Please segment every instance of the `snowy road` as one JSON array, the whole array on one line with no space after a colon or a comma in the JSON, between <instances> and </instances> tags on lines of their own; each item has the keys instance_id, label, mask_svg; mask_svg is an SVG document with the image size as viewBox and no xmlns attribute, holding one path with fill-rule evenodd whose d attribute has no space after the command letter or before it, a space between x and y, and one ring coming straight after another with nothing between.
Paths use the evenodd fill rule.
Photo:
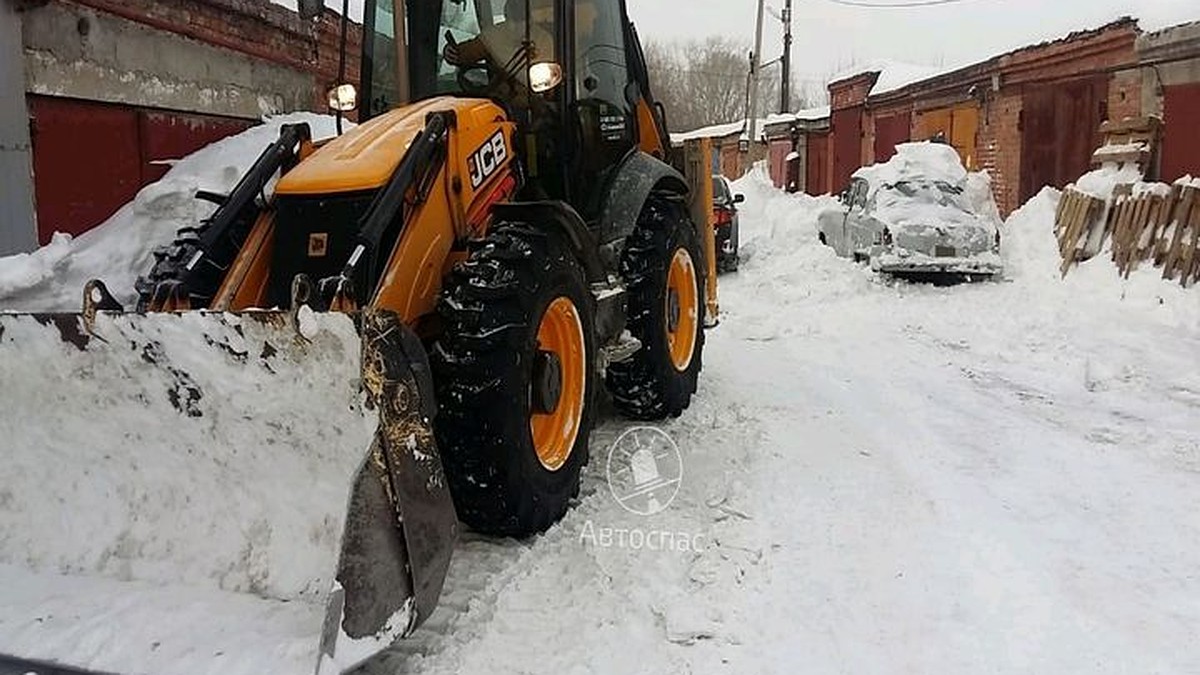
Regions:
<instances>
[{"instance_id":1,"label":"snowy road","mask_svg":"<svg viewBox=\"0 0 1200 675\"><path fill-rule=\"evenodd\" d=\"M757 254L722 289L725 323L710 335L701 395L685 417L664 425L684 454L684 486L668 511L648 518L627 513L609 493L603 468L610 444L627 424L609 421L597 435L580 505L554 530L533 543L470 541L461 544L441 608L424 631L367 671L384 673L1200 673L1200 310L1194 296L1146 278L1123 290L1110 269L1085 269L1064 284L1056 280L1040 239L1011 233L1014 282L945 289L887 284L814 243L810 204L743 185L752 194L742 224ZM688 534L702 552L634 549L635 531Z\"/></svg>"},{"instance_id":2,"label":"snowy road","mask_svg":"<svg viewBox=\"0 0 1200 675\"><path fill-rule=\"evenodd\" d=\"M366 669L367 675L481 673L542 675L729 674L1200 673L1200 293L1162 282L1151 269L1120 283L1110 262L1094 261L1061 282L1052 230L1054 196L1038 198L1003 229L1010 282L942 289L885 282L816 243L817 200L781 195L751 177L738 186L749 197L741 218L746 260L739 275L722 281L723 326L709 334L700 394L684 417L662 425L682 451L683 487L668 509L654 516L636 516L616 502L605 479L608 449L629 424L609 420L595 434L579 504L548 534L528 543L467 539L459 545L440 607L418 635ZM154 246L197 215L192 190L229 187L274 130L265 126L185 159L96 233L0 264L0 306L12 309L73 309L84 280L103 276L126 301Z\"/></svg>"}]
</instances>

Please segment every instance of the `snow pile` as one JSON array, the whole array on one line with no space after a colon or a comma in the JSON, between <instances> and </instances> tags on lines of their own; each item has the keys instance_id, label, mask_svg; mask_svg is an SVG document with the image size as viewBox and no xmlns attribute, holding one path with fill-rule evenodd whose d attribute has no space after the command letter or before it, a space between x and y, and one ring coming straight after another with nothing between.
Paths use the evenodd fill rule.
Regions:
<instances>
[{"instance_id":1,"label":"snow pile","mask_svg":"<svg viewBox=\"0 0 1200 675\"><path fill-rule=\"evenodd\" d=\"M1144 177L1142 171L1137 166L1127 164L1119 166L1109 162L1102 167L1083 175L1072 187L1081 192L1106 201L1112 198L1115 188L1119 185L1128 185L1141 183Z\"/></svg>"},{"instance_id":2,"label":"snow pile","mask_svg":"<svg viewBox=\"0 0 1200 675\"><path fill-rule=\"evenodd\" d=\"M896 154L886 162L861 168L854 173L854 177L865 179L874 187L906 181L919 181L942 182L955 186L964 186L968 177L968 172L963 166L957 151L951 145L929 142L902 143L896 146Z\"/></svg>"},{"instance_id":3,"label":"snow pile","mask_svg":"<svg viewBox=\"0 0 1200 675\"><path fill-rule=\"evenodd\" d=\"M0 438L4 439L5 468L0 481L0 653L57 660L107 672L201 673L312 673L326 599L334 582L351 483L372 442L377 418L362 406L359 382L361 342L351 318L335 314L310 317L310 339L298 339L295 327L249 316L217 320L195 313L185 315L99 316L94 339L81 338L75 325L42 324L33 317L7 317L0 328Z\"/></svg>"},{"instance_id":4,"label":"snow pile","mask_svg":"<svg viewBox=\"0 0 1200 675\"><path fill-rule=\"evenodd\" d=\"M999 223L1003 221L993 192L991 175L986 171L982 171L969 173L964 191L968 203L973 213L986 217L994 222Z\"/></svg>"},{"instance_id":5,"label":"snow pile","mask_svg":"<svg viewBox=\"0 0 1200 675\"><path fill-rule=\"evenodd\" d=\"M817 217L823 208L837 208L839 201L831 196L814 197L801 193L786 193L775 188L764 165L759 165L746 175L732 184L734 192L745 195L746 199L739 212L740 234L740 252L742 263L757 264L770 257L788 255L794 252L801 242L815 242L817 235Z\"/></svg>"},{"instance_id":6,"label":"snow pile","mask_svg":"<svg viewBox=\"0 0 1200 675\"><path fill-rule=\"evenodd\" d=\"M1059 190L1047 186L1036 196L1011 215L1002 228L1001 251L1008 277L1036 284L1056 284L1059 280L1062 261L1055 233L1055 221L1057 209L1062 196Z\"/></svg>"},{"instance_id":7,"label":"snow pile","mask_svg":"<svg viewBox=\"0 0 1200 675\"><path fill-rule=\"evenodd\" d=\"M136 301L134 281L152 267L154 249L172 242L179 227L198 224L216 209L212 204L193 198L198 189L228 193L268 145L278 138L280 125L303 122L311 125L315 139L335 134L335 118L305 112L270 118L265 123L211 145L173 164L171 170L160 180L143 188L136 197L100 226L74 239L64 234L56 234L51 243L35 252L0 258L0 310L29 311L79 311L83 286L93 277L104 280L118 300L128 306Z\"/></svg>"}]
</instances>

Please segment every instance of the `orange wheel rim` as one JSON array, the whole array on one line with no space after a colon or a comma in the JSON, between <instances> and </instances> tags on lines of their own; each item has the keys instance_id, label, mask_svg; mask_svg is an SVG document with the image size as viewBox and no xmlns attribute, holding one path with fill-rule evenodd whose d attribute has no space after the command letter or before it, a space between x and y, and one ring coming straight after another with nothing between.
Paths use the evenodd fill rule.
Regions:
<instances>
[{"instance_id":1,"label":"orange wheel rim","mask_svg":"<svg viewBox=\"0 0 1200 675\"><path fill-rule=\"evenodd\" d=\"M537 338L538 344L534 367L534 381L531 387L531 415L530 424L533 442L539 461L547 470L556 471L562 468L570 458L581 427L586 388L587 366L585 352L586 346L582 321L574 302L566 297L559 297L548 306L540 321Z\"/></svg>"},{"instance_id":2,"label":"orange wheel rim","mask_svg":"<svg viewBox=\"0 0 1200 675\"><path fill-rule=\"evenodd\" d=\"M672 258L668 274L666 305L666 327L668 347L673 365L680 372L686 371L693 361L697 340L697 330L699 318L698 308L699 296L695 265L689 251L680 247Z\"/></svg>"}]
</instances>

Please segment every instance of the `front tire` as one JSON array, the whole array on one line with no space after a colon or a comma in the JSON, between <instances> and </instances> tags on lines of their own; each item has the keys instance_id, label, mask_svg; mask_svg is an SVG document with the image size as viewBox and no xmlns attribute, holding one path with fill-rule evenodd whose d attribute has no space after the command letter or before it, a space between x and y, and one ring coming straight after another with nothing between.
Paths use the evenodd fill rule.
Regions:
<instances>
[{"instance_id":1,"label":"front tire","mask_svg":"<svg viewBox=\"0 0 1200 675\"><path fill-rule=\"evenodd\" d=\"M473 529L491 535L521 537L542 532L562 518L579 489L581 470L588 458L588 442L594 424L593 383L597 356L594 334L594 309L582 269L559 236L518 223L497 226L487 238L473 244L468 259L453 270L438 308L445 328L432 356L439 408L435 426L447 477L460 519Z\"/></svg>"},{"instance_id":2,"label":"front tire","mask_svg":"<svg viewBox=\"0 0 1200 675\"><path fill-rule=\"evenodd\" d=\"M652 198L646 205L635 229L628 238L620 263L621 274L628 287L628 329L643 346L630 360L612 364L607 371L607 385L617 409L629 418L650 421L679 416L689 405L696 390L702 363L706 303L704 261L696 231L681 205L664 198Z\"/></svg>"}]
</instances>

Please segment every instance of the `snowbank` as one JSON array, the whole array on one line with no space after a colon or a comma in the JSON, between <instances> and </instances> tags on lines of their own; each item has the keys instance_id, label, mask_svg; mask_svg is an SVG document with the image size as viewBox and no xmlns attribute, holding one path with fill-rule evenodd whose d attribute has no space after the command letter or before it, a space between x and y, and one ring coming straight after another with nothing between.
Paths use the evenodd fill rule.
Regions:
<instances>
[{"instance_id":1,"label":"snowbank","mask_svg":"<svg viewBox=\"0 0 1200 675\"><path fill-rule=\"evenodd\" d=\"M1117 185L1139 184L1143 179L1143 173L1138 167L1131 165L1118 166L1110 163L1081 177L1073 186L1079 191L1102 200L1110 200Z\"/></svg>"},{"instance_id":2,"label":"snowbank","mask_svg":"<svg viewBox=\"0 0 1200 675\"><path fill-rule=\"evenodd\" d=\"M32 253L0 258L0 310L31 311L79 311L83 285L92 278L103 279L117 298L128 306L136 300L134 281L151 267L155 248L171 243L178 228L186 224L196 224L213 212L215 206L193 198L197 190L204 189L220 193L229 192L266 147L277 138L282 124L308 122L316 139L335 134L334 117L304 113L269 118L264 124L213 144L177 162L162 179L143 188L131 202L98 227L74 239L64 234L56 234L51 243Z\"/></svg>"},{"instance_id":3,"label":"snowbank","mask_svg":"<svg viewBox=\"0 0 1200 675\"><path fill-rule=\"evenodd\" d=\"M896 154L887 162L861 168L854 173L854 177L866 179L874 186L897 183L908 180L921 180L943 182L956 186L964 186L969 175L964 167L956 150L951 146L939 143L927 142L918 143L904 143L896 146Z\"/></svg>"}]
</instances>

